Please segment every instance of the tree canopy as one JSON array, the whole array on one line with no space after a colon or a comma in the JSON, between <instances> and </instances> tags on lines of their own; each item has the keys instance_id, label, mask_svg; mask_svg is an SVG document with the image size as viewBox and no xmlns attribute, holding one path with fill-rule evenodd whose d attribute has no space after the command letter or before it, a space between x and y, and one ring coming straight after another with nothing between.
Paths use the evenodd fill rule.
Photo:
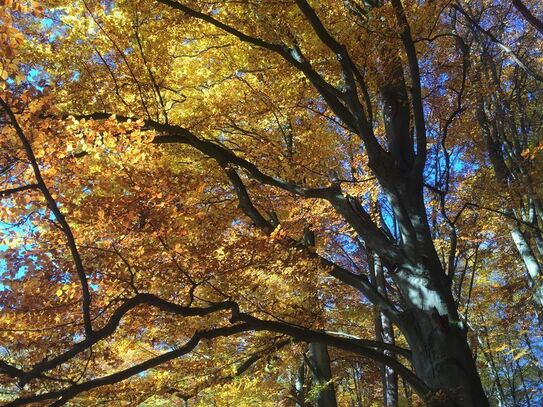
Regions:
<instances>
[{"instance_id":1,"label":"tree canopy","mask_svg":"<svg viewBox=\"0 0 543 407\"><path fill-rule=\"evenodd\" d=\"M342 406L432 406L436 407L535 406L543 404L543 3L537 0L224 0L0 0L0 399L4 406Z\"/></svg>"}]
</instances>

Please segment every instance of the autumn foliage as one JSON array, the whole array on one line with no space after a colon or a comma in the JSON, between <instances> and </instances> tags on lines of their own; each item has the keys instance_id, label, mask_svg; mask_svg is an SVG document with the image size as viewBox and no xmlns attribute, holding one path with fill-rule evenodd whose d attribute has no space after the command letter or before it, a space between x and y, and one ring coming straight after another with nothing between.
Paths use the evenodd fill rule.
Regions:
<instances>
[{"instance_id":1,"label":"autumn foliage","mask_svg":"<svg viewBox=\"0 0 543 407\"><path fill-rule=\"evenodd\" d=\"M535 406L543 404L543 343L541 339L543 311L543 5L537 0L332 1L280 0L242 1L157 0L0 0L0 401L6 406L338 406Z\"/></svg>"}]
</instances>

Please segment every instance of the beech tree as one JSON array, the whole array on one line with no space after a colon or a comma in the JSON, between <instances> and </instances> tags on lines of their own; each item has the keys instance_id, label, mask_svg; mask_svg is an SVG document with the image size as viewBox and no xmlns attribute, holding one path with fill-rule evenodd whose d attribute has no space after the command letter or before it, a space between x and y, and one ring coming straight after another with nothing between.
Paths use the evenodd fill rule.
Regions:
<instances>
[{"instance_id":1,"label":"beech tree","mask_svg":"<svg viewBox=\"0 0 543 407\"><path fill-rule=\"evenodd\" d=\"M534 405L541 401L540 328L533 317L541 315L542 215L541 198L541 12L540 2L462 1L346 1L54 0L38 3L3 0L0 12L1 199L2 249L1 383L6 406L45 405L224 405L362 406L378 401L386 407L405 405L453 406Z\"/></svg>"}]
</instances>

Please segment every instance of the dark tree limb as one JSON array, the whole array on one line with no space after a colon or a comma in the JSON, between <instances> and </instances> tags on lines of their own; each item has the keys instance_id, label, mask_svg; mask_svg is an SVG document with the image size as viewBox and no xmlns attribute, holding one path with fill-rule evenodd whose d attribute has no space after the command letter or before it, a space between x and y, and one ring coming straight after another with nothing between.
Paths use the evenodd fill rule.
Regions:
<instances>
[{"instance_id":1,"label":"dark tree limb","mask_svg":"<svg viewBox=\"0 0 543 407\"><path fill-rule=\"evenodd\" d=\"M237 309L237 304L230 301L215 303L207 307L188 307L179 305L162 299L152 294L146 293L142 293L124 301L113 313L106 324L100 329L93 332L91 336L82 341L75 344L72 348L57 356L34 365L31 370L25 372L21 370L7 366L0 366L9 376L19 379L20 386L24 386L31 380L38 377L43 373L53 369L69 361L80 353L90 348L95 344L113 334L117 328L122 318L131 310L141 305L147 305L155 307L163 311L186 317L197 316L205 316L220 311Z\"/></svg>"},{"instance_id":2,"label":"dark tree limb","mask_svg":"<svg viewBox=\"0 0 543 407\"><path fill-rule=\"evenodd\" d=\"M40 189L39 185L37 184L27 184L29 185L18 186L20 187L9 188L4 190L0 190L0 198L3 198L16 193L35 189Z\"/></svg>"},{"instance_id":3,"label":"dark tree limb","mask_svg":"<svg viewBox=\"0 0 543 407\"><path fill-rule=\"evenodd\" d=\"M533 26L543 35L543 21L535 16L526 6L521 0L512 0L512 2L515 7L529 23Z\"/></svg>"},{"instance_id":4,"label":"dark tree limb","mask_svg":"<svg viewBox=\"0 0 543 407\"><path fill-rule=\"evenodd\" d=\"M329 274L344 283L356 289L364 295L367 299L389 315L391 319L397 321L399 310L390 302L385 297L378 293L366 276L354 273L328 260L314 252L309 250L306 246L292 239L288 239L288 243L293 247L304 252L307 257L318 259L322 265L330 270ZM227 173L229 178L235 189L242 210L264 233L269 234L275 229L272 223L266 220L254 206L246 188L236 171L228 168Z\"/></svg>"},{"instance_id":5,"label":"dark tree limb","mask_svg":"<svg viewBox=\"0 0 543 407\"><path fill-rule=\"evenodd\" d=\"M193 134L190 130L181 126L168 124L162 124L152 120L144 120L144 128L150 130L154 130L159 133L153 140L153 144L183 144L191 146L207 156L214 159L222 167L233 165L244 169L251 177L264 184L282 189L294 194L308 198L326 198L331 194L338 190L338 186L333 185L329 187L315 188L306 188L299 185L282 179L277 177L268 175L260 171L256 165L238 156L228 148L214 142L202 139ZM84 119L105 120L111 117L113 114L105 113L95 113L87 115L74 115L78 119ZM116 120L123 122L128 120L137 121L137 118L115 115Z\"/></svg>"},{"instance_id":6,"label":"dark tree limb","mask_svg":"<svg viewBox=\"0 0 543 407\"><path fill-rule=\"evenodd\" d=\"M248 330L250 324L244 323L236 325L196 332L184 345L174 350L158 356L119 372L106 376L68 387L64 389L26 397L22 397L4 405L4 407L14 407L26 405L54 399L58 399L49 406L61 406L65 404L70 400L82 393L101 386L110 385L123 381L139 373L143 372L184 355L195 349L202 339L212 339L224 336L228 336Z\"/></svg>"},{"instance_id":7,"label":"dark tree limb","mask_svg":"<svg viewBox=\"0 0 543 407\"><path fill-rule=\"evenodd\" d=\"M543 76L535 71L524 62L515 51L514 51L497 38L493 33L488 30L484 28L467 13L463 8L455 4L451 6L462 14L472 27L476 29L487 36L492 42L512 59L514 63L527 73L530 76L540 82L543 82Z\"/></svg>"},{"instance_id":8,"label":"dark tree limb","mask_svg":"<svg viewBox=\"0 0 543 407\"><path fill-rule=\"evenodd\" d=\"M350 56L345 46L341 44L331 35L322 22L315 11L306 0L295 0L298 6L312 27L318 37L336 56L340 64L345 88L342 99L346 100L355 119L357 127L357 132L361 137L371 155L375 157L379 157L383 158L386 154L376 139L371 126L371 120L368 119L360 101L357 90L357 80L364 92L368 91L363 77ZM371 106L368 95L364 94L368 111L368 114L371 118Z\"/></svg>"},{"instance_id":9,"label":"dark tree limb","mask_svg":"<svg viewBox=\"0 0 543 407\"><path fill-rule=\"evenodd\" d=\"M424 398L429 395L430 390L416 375L395 359L384 354L381 350L390 350L400 355L410 358L410 351L395 346L376 341L344 338L309 329L288 324L283 322L262 320L239 311L238 305L232 302L225 302L216 307L232 310L231 322L235 325L196 332L186 344L181 347L114 374L70 386L64 389L20 398L4 405L4 407L16 407L53 399L59 399L50 406L61 406L79 394L101 386L114 384L127 379L137 374L184 355L195 349L202 339L211 339L223 336L229 336L248 331L267 331L285 334L299 341L308 342L320 342L333 347L358 354L385 364L393 369L407 381L420 396ZM186 317L187 308L160 299L153 296L149 298L153 304L175 313L181 312ZM201 311L191 311L192 313Z\"/></svg>"},{"instance_id":10,"label":"dark tree limb","mask_svg":"<svg viewBox=\"0 0 543 407\"><path fill-rule=\"evenodd\" d=\"M87 337L92 336L93 331L92 327L90 310L91 298L88 281L86 275L84 266L72 231L66 219L60 210L42 176L40 168L30 143L24 131L21 127L14 113L8 104L0 97L0 104L5 111L23 146L32 168L37 185L44 197L49 208L60 225L66 238L71 255L73 259L82 290L82 307L85 333Z\"/></svg>"}]
</instances>

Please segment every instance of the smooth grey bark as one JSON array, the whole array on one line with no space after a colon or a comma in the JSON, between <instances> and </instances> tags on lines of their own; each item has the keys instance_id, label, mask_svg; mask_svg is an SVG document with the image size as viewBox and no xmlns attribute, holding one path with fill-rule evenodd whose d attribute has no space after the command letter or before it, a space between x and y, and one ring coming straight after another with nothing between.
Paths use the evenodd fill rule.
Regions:
<instances>
[{"instance_id":1,"label":"smooth grey bark","mask_svg":"<svg viewBox=\"0 0 543 407\"><path fill-rule=\"evenodd\" d=\"M384 407L398 407L398 377L395 371L387 366L382 366L383 378L383 388L384 398L383 403ZM393 331L393 327L388 317L380 312L381 326L381 340L386 343L395 344ZM393 357L393 353L389 351L385 351L385 355Z\"/></svg>"},{"instance_id":2,"label":"smooth grey bark","mask_svg":"<svg viewBox=\"0 0 543 407\"><path fill-rule=\"evenodd\" d=\"M488 401L481 384L480 380L471 351L467 345L464 330L447 324L445 320L436 312L432 313L413 309L402 315L402 330L413 352L412 363L418 376L422 378L430 388L444 390L444 400L435 400L429 404L435 406L489 406ZM456 394L448 393L456 388Z\"/></svg>"},{"instance_id":3,"label":"smooth grey bark","mask_svg":"<svg viewBox=\"0 0 543 407\"><path fill-rule=\"evenodd\" d=\"M319 386L319 390L316 402L316 407L337 407L337 403L335 389L332 379L332 376L330 360L328 349L326 345L318 342L309 343L308 350L308 362L313 378L315 385Z\"/></svg>"},{"instance_id":4,"label":"smooth grey bark","mask_svg":"<svg viewBox=\"0 0 543 407\"><path fill-rule=\"evenodd\" d=\"M394 158L392 166L384 170L378 165L370 164L388 198L400 231L400 240L405 257L399 262L390 261L390 256L380 256L390 264L389 270L406 302L404 311L399 314L398 324L412 351L412 364L417 374L430 388L443 391L443 397L435 397L427 402L436 406L462 405L467 407L488 406L488 400L482 387L473 356L466 340L467 328L458 315L457 307L451 291L451 282L444 269L433 243L424 201L423 184L423 170L426 154L424 117L417 57L408 22L400 0L390 0L396 13L398 23L403 27L401 37L408 60L411 83L411 104L413 115L415 138L410 142L411 134L404 130L411 128L410 117L403 114L400 108L390 110L389 106L405 106L404 95L408 94L402 69L398 69L396 77L391 84L396 91L388 94L384 100L383 113L389 150ZM398 138L402 138L401 152L395 152ZM416 145L416 157L411 162L412 152Z\"/></svg>"},{"instance_id":5,"label":"smooth grey bark","mask_svg":"<svg viewBox=\"0 0 543 407\"><path fill-rule=\"evenodd\" d=\"M434 406L450 406L459 405L467 407L489 406L488 401L482 387L473 356L466 340L466 328L460 319L452 294L451 287L432 242L423 203L422 193L410 190L409 186L403 191L395 191L389 194L392 207L402 216L404 249L411 258L403 259L402 264L391 265L393 278L400 289L405 301L405 310L398 313L395 318L413 353L412 363L418 376L431 388L444 393L442 399L434 399L428 402ZM364 210L352 202L334 202L337 210L348 219L355 216L355 210ZM358 217L351 224L356 230ZM391 259L390 253L380 250L384 255Z\"/></svg>"},{"instance_id":6,"label":"smooth grey bark","mask_svg":"<svg viewBox=\"0 0 543 407\"><path fill-rule=\"evenodd\" d=\"M542 277L542 269L531 247L522 231L517 226L513 226L511 232L514 243L527 271L528 283L529 288L533 290L533 296L534 300L539 307L543 307L543 287L541 283Z\"/></svg>"},{"instance_id":7,"label":"smooth grey bark","mask_svg":"<svg viewBox=\"0 0 543 407\"><path fill-rule=\"evenodd\" d=\"M539 199L533 196L530 186L532 182L526 170L523 166L523 160L520 154L521 148L511 148L511 144L515 144L506 139L507 129L516 127L512 123L507 123L510 119L501 103L507 103L498 96L486 100L482 97L478 103L477 119L482 133L489 159L493 169L495 178L500 186L514 194L513 186L521 183L528 186L525 196L518 199L510 199L504 202L505 207L504 214L509 218L518 220L511 222L510 229L511 236L520 258L526 268L528 286L533 292L533 298L540 314L543 307L542 267L529 241L532 234L539 252L540 246L540 238L537 227L541 222L539 207ZM499 89L500 86L497 73L492 61L487 51L483 46L482 55L483 66L488 71L488 75ZM522 231L520 225L521 221L534 229L534 234L527 231ZM520 216L520 220L515 216L515 212L528 214L532 216ZM528 202L527 208L522 206L523 199ZM513 137L522 138L512 131ZM518 140L516 144L522 144Z\"/></svg>"}]
</instances>

